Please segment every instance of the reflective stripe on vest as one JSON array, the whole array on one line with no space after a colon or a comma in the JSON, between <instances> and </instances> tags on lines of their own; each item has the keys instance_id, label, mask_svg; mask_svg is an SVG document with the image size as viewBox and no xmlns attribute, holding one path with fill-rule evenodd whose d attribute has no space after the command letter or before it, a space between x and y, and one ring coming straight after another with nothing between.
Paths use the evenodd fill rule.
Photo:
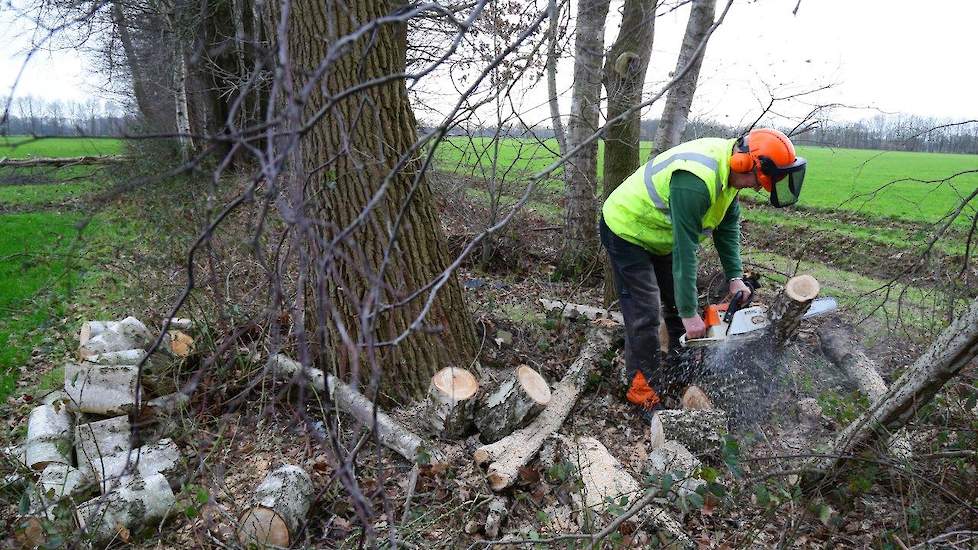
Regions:
<instances>
[{"instance_id":1,"label":"reflective stripe on vest","mask_svg":"<svg viewBox=\"0 0 978 550\"><path fill-rule=\"evenodd\" d=\"M683 160L700 163L713 171L717 171L718 165L716 159L700 153L692 152L681 152L672 155L665 159L659 162L649 161L646 165L644 175L644 182L652 202L665 216L671 219L671 215L670 210L656 189L653 180L653 176L659 172L665 169L672 163L679 160ZM722 183L720 178L715 178L715 188L714 199L718 199L722 188Z\"/></svg>"}]
</instances>

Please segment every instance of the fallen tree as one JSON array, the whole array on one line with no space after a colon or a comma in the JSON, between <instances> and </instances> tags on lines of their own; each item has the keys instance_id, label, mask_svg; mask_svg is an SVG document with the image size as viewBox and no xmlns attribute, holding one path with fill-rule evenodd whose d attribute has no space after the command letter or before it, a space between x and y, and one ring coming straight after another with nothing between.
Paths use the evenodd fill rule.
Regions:
<instances>
[{"instance_id":1,"label":"fallen tree","mask_svg":"<svg viewBox=\"0 0 978 550\"><path fill-rule=\"evenodd\" d=\"M944 385L978 356L978 299L936 338L929 348L906 371L872 406L849 425L836 437L825 457L814 461L811 472L804 477L806 490L814 490L824 480L839 474L850 457L885 440L905 426L922 407L926 406Z\"/></svg>"},{"instance_id":2,"label":"fallen tree","mask_svg":"<svg viewBox=\"0 0 978 550\"><path fill-rule=\"evenodd\" d=\"M600 357L610 349L613 331L596 325L589 331L587 340L579 356L553 391L550 402L530 424L494 443L479 447L474 454L474 461L481 466L487 466L487 477L491 488L495 491L500 491L508 487L516 480L519 469L527 465L537 453L548 438L560 429L581 393L586 378Z\"/></svg>"},{"instance_id":3,"label":"fallen tree","mask_svg":"<svg viewBox=\"0 0 978 550\"><path fill-rule=\"evenodd\" d=\"M0 167L11 168L24 168L45 167L60 168L83 165L104 165L124 163L132 161L129 157L121 156L80 156L76 157L60 157L56 158L42 157L19 159L4 158L0 159Z\"/></svg>"}]
</instances>

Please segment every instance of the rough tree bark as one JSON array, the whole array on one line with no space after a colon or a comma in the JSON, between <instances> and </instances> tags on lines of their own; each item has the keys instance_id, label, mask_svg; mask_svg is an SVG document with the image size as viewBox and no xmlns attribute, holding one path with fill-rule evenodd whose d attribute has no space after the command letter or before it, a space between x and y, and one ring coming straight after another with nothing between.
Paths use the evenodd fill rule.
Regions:
<instances>
[{"instance_id":1,"label":"rough tree bark","mask_svg":"<svg viewBox=\"0 0 978 550\"><path fill-rule=\"evenodd\" d=\"M601 68L604 44L605 21L609 10L610 0L581 0L578 4L576 29L574 79L571 109L568 119L566 145L568 151L578 146L598 129L601 85ZM597 213L595 197L597 185L597 158L598 144L596 140L584 146L569 158L565 166L565 207L564 226L558 271L569 275L579 272L591 262L598 247L597 242Z\"/></svg>"},{"instance_id":2,"label":"rough tree bark","mask_svg":"<svg viewBox=\"0 0 978 550\"><path fill-rule=\"evenodd\" d=\"M383 23L332 54L328 71L304 104L306 117L325 107L326 113L309 128L299 146L305 181L307 213L318 220L310 246L311 260L316 267L306 308L309 326L325 326L330 352L322 357L328 372L348 373L352 364L364 365L368 350L383 368L383 390L398 397L423 397L432 375L442 368L470 363L478 344L457 279L450 275L421 322L415 324L429 294L421 289L439 276L449 260L443 232L432 203L432 194L417 157L400 162L417 139L417 122L409 102L404 78L388 78L405 72L406 24ZM404 2L384 0L359 0L353 12L342 2L293 1L288 23L288 46L296 87L305 85L337 40L404 7ZM360 221L367 205L385 183L389 186ZM390 341L408 330L411 334L395 346L377 344ZM334 101L341 92L363 85L361 90ZM352 347L345 344L341 329L353 339ZM343 230L350 231L335 243Z\"/></svg>"},{"instance_id":3,"label":"rough tree bark","mask_svg":"<svg viewBox=\"0 0 978 550\"><path fill-rule=\"evenodd\" d=\"M679 72L687 65L691 66L685 74L669 91L664 109L658 124L652 149L649 156L649 161L663 151L679 144L686 127L692 102L697 84L699 73L705 53L705 49L700 50L700 54L693 59L694 54L713 23L716 0L693 0L687 26L678 58L675 73Z\"/></svg>"},{"instance_id":4,"label":"rough tree bark","mask_svg":"<svg viewBox=\"0 0 978 550\"><path fill-rule=\"evenodd\" d=\"M632 109L641 102L644 81L650 59L654 36L655 12L657 4L656 0L625 0L621 25L617 39L608 52L604 63L603 82L608 98L608 120L613 119ZM636 110L620 121L609 125L605 141L602 203L621 182L640 166L640 112ZM605 303L610 303L616 298L610 266L607 262L604 267L605 275Z\"/></svg>"},{"instance_id":5,"label":"rough tree bark","mask_svg":"<svg viewBox=\"0 0 978 550\"><path fill-rule=\"evenodd\" d=\"M865 412L848 426L837 436L825 458L816 460L812 466L815 472L805 477L805 485L810 491L818 486L823 479L837 475L848 461L846 457L852 456L885 440L905 426L921 408L927 405L938 391L978 356L978 299L964 313L950 324L902 376Z\"/></svg>"}]
</instances>

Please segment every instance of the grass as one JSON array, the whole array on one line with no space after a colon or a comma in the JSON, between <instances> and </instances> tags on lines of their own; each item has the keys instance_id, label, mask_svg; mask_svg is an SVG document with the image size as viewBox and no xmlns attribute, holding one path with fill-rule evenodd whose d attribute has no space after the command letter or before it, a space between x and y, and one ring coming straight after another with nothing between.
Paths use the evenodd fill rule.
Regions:
<instances>
[{"instance_id":1,"label":"grass","mask_svg":"<svg viewBox=\"0 0 978 550\"><path fill-rule=\"evenodd\" d=\"M121 154L123 150L123 140L115 138L66 137L48 138L34 138L27 136L0 136L0 157L15 158L42 157L50 157L54 158L99 155L114 155Z\"/></svg>"},{"instance_id":2,"label":"grass","mask_svg":"<svg viewBox=\"0 0 978 550\"><path fill-rule=\"evenodd\" d=\"M98 189L97 184L82 182L73 182L75 183L57 184L11 185L0 185L0 207L9 206L43 205L80 197Z\"/></svg>"},{"instance_id":3,"label":"grass","mask_svg":"<svg viewBox=\"0 0 978 550\"><path fill-rule=\"evenodd\" d=\"M962 196L978 186L978 155L941 154L805 147L799 147L799 154L808 158L809 166L801 203L805 206L826 209L840 209L871 217L931 223L939 219L960 202ZM440 146L436 154L440 169L481 176L490 174L493 152L490 138L453 138ZM507 139L500 145L497 166L510 168L509 176L535 174L554 161L557 147L554 139L541 143L527 140ZM646 158L652 144L643 141L641 158ZM603 169L603 143L599 143L599 174ZM560 186L559 179L550 179L545 186ZM967 170L975 171L944 181L940 181ZM971 219L961 218L957 223L968 224ZM924 181L900 181L909 178ZM503 168L497 168L497 174L503 172Z\"/></svg>"}]
</instances>

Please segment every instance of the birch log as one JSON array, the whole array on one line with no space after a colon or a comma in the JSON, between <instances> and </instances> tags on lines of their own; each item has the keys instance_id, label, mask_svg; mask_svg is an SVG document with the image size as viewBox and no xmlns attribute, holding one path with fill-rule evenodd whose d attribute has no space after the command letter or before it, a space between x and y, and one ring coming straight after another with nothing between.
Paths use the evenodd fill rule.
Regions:
<instances>
[{"instance_id":1,"label":"birch log","mask_svg":"<svg viewBox=\"0 0 978 550\"><path fill-rule=\"evenodd\" d=\"M95 478L95 472L102 470L105 457L124 452L130 449L131 426L127 415L78 425L75 430L76 453L78 462L78 468L86 475Z\"/></svg>"},{"instance_id":2,"label":"birch log","mask_svg":"<svg viewBox=\"0 0 978 550\"><path fill-rule=\"evenodd\" d=\"M529 425L516 431L497 442L479 447L474 454L475 462L479 465L488 465L487 477L491 488L495 491L500 491L510 486L516 479L520 468L528 464L551 434L555 433L563 424L581 392L588 375L600 357L609 350L612 341L613 331L602 327L592 327L588 334L587 341L578 357L556 388L548 405Z\"/></svg>"},{"instance_id":3,"label":"birch log","mask_svg":"<svg viewBox=\"0 0 978 550\"><path fill-rule=\"evenodd\" d=\"M432 461L439 462L444 459L429 443L394 420L360 392L335 377L315 368L305 368L298 362L282 354L269 357L269 370L280 376L291 378L293 382L304 383L316 392L327 392L338 408L357 419L364 427L374 430L381 444L393 450L411 462L417 462L422 454L427 453Z\"/></svg>"},{"instance_id":4,"label":"birch log","mask_svg":"<svg viewBox=\"0 0 978 550\"><path fill-rule=\"evenodd\" d=\"M308 474L301 468L291 465L285 465L271 472L256 489L253 504L241 515L237 535L239 541L242 545L257 544L261 546L289 547L295 542L294 538L305 519L312 501L314 492L312 482Z\"/></svg>"},{"instance_id":5,"label":"birch log","mask_svg":"<svg viewBox=\"0 0 978 550\"><path fill-rule=\"evenodd\" d=\"M869 358L843 330L825 327L819 331L820 347L824 355L838 368L844 372L847 376L868 399L870 403L875 403L887 393L887 386L880 374L876 362ZM902 429L890 438L888 444L888 451L891 456L903 460L909 460L912 456L912 448L906 429Z\"/></svg>"},{"instance_id":6,"label":"birch log","mask_svg":"<svg viewBox=\"0 0 978 550\"><path fill-rule=\"evenodd\" d=\"M146 326L136 318L129 316L120 321L88 321L82 324L79 335L79 345L84 346L94 337L107 332L116 333L122 337L135 343L135 345L120 349L144 348L150 345L154 339L152 334Z\"/></svg>"},{"instance_id":7,"label":"birch log","mask_svg":"<svg viewBox=\"0 0 978 550\"><path fill-rule=\"evenodd\" d=\"M821 473L806 476L804 485L807 490L815 489L824 476L834 476L841 472L847 463L846 457L854 455L897 432L907 424L921 408L927 405L944 385L974 360L978 352L978 300L976 300L935 339L931 345L877 401L838 435L824 458L814 462L813 469Z\"/></svg>"},{"instance_id":8,"label":"birch log","mask_svg":"<svg viewBox=\"0 0 978 550\"><path fill-rule=\"evenodd\" d=\"M453 439L464 437L471 429L473 422L474 397L479 389L478 381L469 371L461 368L448 367L441 370L434 375L429 386L425 409L427 420L433 431L437 436Z\"/></svg>"},{"instance_id":9,"label":"birch log","mask_svg":"<svg viewBox=\"0 0 978 550\"><path fill-rule=\"evenodd\" d=\"M475 424L480 433L480 439L485 443L492 443L499 440L527 424L550 402L552 395L545 379L529 366L521 365L494 391L485 395L476 406L475 417Z\"/></svg>"},{"instance_id":10,"label":"birch log","mask_svg":"<svg viewBox=\"0 0 978 550\"><path fill-rule=\"evenodd\" d=\"M79 470L71 466L63 464L50 464L41 472L37 484L31 494L31 511L33 516L37 518L44 517L51 521L56 521L55 507L63 499L69 499L73 504L95 492L95 485L92 479Z\"/></svg>"},{"instance_id":11,"label":"birch log","mask_svg":"<svg viewBox=\"0 0 978 550\"><path fill-rule=\"evenodd\" d=\"M173 486L179 477L180 469L180 450L171 439L163 439L153 444L144 446L107 455L93 465L96 479L103 488L112 487L113 481L134 474L144 478L161 473Z\"/></svg>"},{"instance_id":12,"label":"birch log","mask_svg":"<svg viewBox=\"0 0 978 550\"><path fill-rule=\"evenodd\" d=\"M610 504L619 504L624 497L631 505L645 495L641 486L608 451L602 443L593 437L580 437L575 440L565 437L561 441L567 449L569 462L574 465L581 480L585 507L600 513L606 513ZM675 545L685 548L696 547L683 529L681 524L666 511L654 506L648 506L638 513L640 518L649 521Z\"/></svg>"},{"instance_id":13,"label":"birch log","mask_svg":"<svg viewBox=\"0 0 978 550\"><path fill-rule=\"evenodd\" d=\"M774 341L779 348L797 335L802 317L808 310L813 300L819 295L820 285L814 277L807 274L793 277L786 282L782 293L778 295L768 312L768 316L771 321Z\"/></svg>"},{"instance_id":14,"label":"birch log","mask_svg":"<svg viewBox=\"0 0 978 550\"><path fill-rule=\"evenodd\" d=\"M114 540L127 542L144 533L150 532L158 526L175 504L175 497L165 477L159 473L148 477L133 476L119 480L119 484L108 493L81 504L76 511L76 519L81 530L92 538L93 542L101 547Z\"/></svg>"},{"instance_id":15,"label":"birch log","mask_svg":"<svg viewBox=\"0 0 978 550\"><path fill-rule=\"evenodd\" d=\"M138 372L136 365L95 365L88 363L70 364L65 366L65 390L71 400L71 409L81 412L105 415L116 415L131 412L135 407Z\"/></svg>"},{"instance_id":16,"label":"birch log","mask_svg":"<svg viewBox=\"0 0 978 550\"><path fill-rule=\"evenodd\" d=\"M24 449L26 465L37 472L44 469L50 464L71 464L70 453L71 441L72 417L65 406L43 405L33 409L29 416L27 437Z\"/></svg>"},{"instance_id":17,"label":"birch log","mask_svg":"<svg viewBox=\"0 0 978 550\"><path fill-rule=\"evenodd\" d=\"M697 454L712 454L718 451L724 445L724 436L728 430L728 418L726 413L720 409L699 410L693 409L673 410L659 410L656 415L662 423L665 439L678 441L691 451Z\"/></svg>"}]
</instances>

